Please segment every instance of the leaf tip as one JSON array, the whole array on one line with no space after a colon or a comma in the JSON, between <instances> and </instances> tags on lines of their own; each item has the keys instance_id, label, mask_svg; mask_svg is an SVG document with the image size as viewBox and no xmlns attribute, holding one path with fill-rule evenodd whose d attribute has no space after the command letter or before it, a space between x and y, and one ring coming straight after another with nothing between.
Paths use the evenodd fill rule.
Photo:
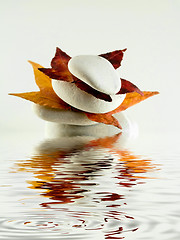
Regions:
<instances>
[{"instance_id":1,"label":"leaf tip","mask_svg":"<svg viewBox=\"0 0 180 240\"><path fill-rule=\"evenodd\" d=\"M61 51L59 47L56 47L56 52Z\"/></svg>"},{"instance_id":2,"label":"leaf tip","mask_svg":"<svg viewBox=\"0 0 180 240\"><path fill-rule=\"evenodd\" d=\"M13 96L20 97L18 96L22 93L8 93L9 96Z\"/></svg>"},{"instance_id":3,"label":"leaf tip","mask_svg":"<svg viewBox=\"0 0 180 240\"><path fill-rule=\"evenodd\" d=\"M149 92L150 96L154 96L160 94L160 92L158 91L151 91ZM144 93L145 96L146 91L142 92Z\"/></svg>"},{"instance_id":4,"label":"leaf tip","mask_svg":"<svg viewBox=\"0 0 180 240\"><path fill-rule=\"evenodd\" d=\"M28 60L28 64L29 62L32 66L33 67L37 66L37 65L41 66L40 65L30 60Z\"/></svg>"},{"instance_id":5,"label":"leaf tip","mask_svg":"<svg viewBox=\"0 0 180 240\"><path fill-rule=\"evenodd\" d=\"M122 126L119 124L118 123L117 127L122 130Z\"/></svg>"},{"instance_id":6,"label":"leaf tip","mask_svg":"<svg viewBox=\"0 0 180 240\"><path fill-rule=\"evenodd\" d=\"M34 63L30 60L27 61L31 64Z\"/></svg>"}]
</instances>

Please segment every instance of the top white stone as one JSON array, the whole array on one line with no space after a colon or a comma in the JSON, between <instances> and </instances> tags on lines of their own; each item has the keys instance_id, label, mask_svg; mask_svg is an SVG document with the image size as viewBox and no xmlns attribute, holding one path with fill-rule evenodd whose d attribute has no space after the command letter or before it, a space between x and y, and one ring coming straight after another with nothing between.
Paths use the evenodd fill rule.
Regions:
<instances>
[{"instance_id":1,"label":"top white stone","mask_svg":"<svg viewBox=\"0 0 180 240\"><path fill-rule=\"evenodd\" d=\"M113 95L120 91L121 86L121 82L117 72L116 71L113 66L109 61L102 57L94 55L80 55L72 58L70 60L68 64L69 71L75 76L93 88L97 90L106 94Z\"/></svg>"}]
</instances>

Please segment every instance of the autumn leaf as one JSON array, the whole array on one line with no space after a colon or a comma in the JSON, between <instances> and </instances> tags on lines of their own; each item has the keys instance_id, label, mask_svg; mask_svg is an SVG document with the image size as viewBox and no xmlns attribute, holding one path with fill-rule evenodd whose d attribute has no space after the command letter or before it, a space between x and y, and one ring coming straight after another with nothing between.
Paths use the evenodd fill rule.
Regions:
<instances>
[{"instance_id":1,"label":"autumn leaf","mask_svg":"<svg viewBox=\"0 0 180 240\"><path fill-rule=\"evenodd\" d=\"M74 82L74 78L72 74L70 72L68 68L68 61L72 58L69 56L64 52L61 49L57 48L56 49L55 57L52 59L51 63L51 67L53 68L39 68L39 70L48 76L53 79L65 81L70 82Z\"/></svg>"},{"instance_id":2,"label":"autumn leaf","mask_svg":"<svg viewBox=\"0 0 180 240\"><path fill-rule=\"evenodd\" d=\"M51 63L51 67L53 68L44 68L40 67L39 70L49 77L53 79L58 80L70 82L75 85L82 90L90 94L99 99L106 101L111 102L112 100L110 96L97 90L96 90L70 73L69 69L68 68L68 62L72 58L60 49L58 47L56 50L55 56L52 60Z\"/></svg>"},{"instance_id":3,"label":"autumn leaf","mask_svg":"<svg viewBox=\"0 0 180 240\"><path fill-rule=\"evenodd\" d=\"M100 56L106 59L110 62L111 62L111 63L115 69L119 68L121 65L121 61L122 63L124 52L128 49L124 49L122 50L118 50L111 52L99 55Z\"/></svg>"},{"instance_id":4,"label":"autumn leaf","mask_svg":"<svg viewBox=\"0 0 180 240\"><path fill-rule=\"evenodd\" d=\"M158 94L158 92L145 92L144 90L143 94L145 94L142 96L135 92L136 93L127 93L125 98L123 102L119 107L112 111L107 113L101 114L92 113L84 112L88 118L92 121L98 122L99 123L103 123L109 125L113 125L118 128L123 129L122 128L117 119L113 116L112 115L118 112L119 112L123 111L132 106L150 97ZM49 91L49 93L45 94L42 92L33 92L25 93L9 94L12 95L17 96L41 105L47 107L58 109L61 109L75 111L83 112L79 110L74 108L67 104L63 101L56 95L53 92Z\"/></svg>"},{"instance_id":5,"label":"autumn leaf","mask_svg":"<svg viewBox=\"0 0 180 240\"><path fill-rule=\"evenodd\" d=\"M143 92L135 85L131 83L131 82L124 79L121 79L121 88L119 92L116 94L123 94L132 92L136 92L143 96Z\"/></svg>"},{"instance_id":6,"label":"autumn leaf","mask_svg":"<svg viewBox=\"0 0 180 240\"><path fill-rule=\"evenodd\" d=\"M159 92L157 91L152 92L150 91L143 91L143 95L141 95L135 92L129 93L127 93L125 98L121 105L117 108L109 113L114 114L115 114L115 113L123 111L132 106L140 102L145 100L146 99L155 95L159 94Z\"/></svg>"},{"instance_id":7,"label":"autumn leaf","mask_svg":"<svg viewBox=\"0 0 180 240\"><path fill-rule=\"evenodd\" d=\"M99 123L103 123L109 125L113 125L118 128L121 129L122 129L122 128L118 121L115 117L113 117L111 113L100 114L90 113L85 112L86 116L92 121L94 121Z\"/></svg>"},{"instance_id":8,"label":"autumn leaf","mask_svg":"<svg viewBox=\"0 0 180 240\"><path fill-rule=\"evenodd\" d=\"M131 93L127 93L125 98L123 102L119 107L112 111L107 113L102 114L86 113L85 113L88 118L93 121L98 122L99 122L110 125L114 125L114 126L119 128L122 129L117 119L111 115L123 111L132 106L150 97L158 94L160 92L154 92L144 91L143 94L143 96L135 92Z\"/></svg>"},{"instance_id":9,"label":"autumn leaf","mask_svg":"<svg viewBox=\"0 0 180 240\"><path fill-rule=\"evenodd\" d=\"M75 81L75 85L82 90L88 93L89 93L95 97L99 99L104 100L110 102L112 102L112 98L110 97L111 96L104 93L100 92L88 85L84 82L78 79L78 80Z\"/></svg>"},{"instance_id":10,"label":"autumn leaf","mask_svg":"<svg viewBox=\"0 0 180 240\"><path fill-rule=\"evenodd\" d=\"M56 70L60 71L64 71L64 69L66 70L67 65L69 61L72 58L64 52L59 48L57 46L56 51L56 53L54 58L52 59L51 63L51 67Z\"/></svg>"},{"instance_id":11,"label":"autumn leaf","mask_svg":"<svg viewBox=\"0 0 180 240\"><path fill-rule=\"evenodd\" d=\"M54 100L58 102L58 100L59 98L61 102L60 104L61 106L63 101L56 95L52 87L52 82L51 78L50 78L41 71L38 69L45 69L40 65L31 61L29 61L33 68L35 77L35 81L38 86L40 90L44 92L43 98L43 100L46 93L49 97L49 98ZM110 96L106 94L100 92L94 89L85 83L76 78L76 83L75 81L76 86L82 90L87 91L85 92L90 93L94 96L100 99L105 100L109 102L113 101L112 100ZM57 49L55 56L52 61L51 64L55 69L58 68L59 64L60 66L63 58L64 64L67 64L70 58L67 54L63 52L58 48ZM64 103L65 106L69 104ZM43 101L44 103L45 105L45 101ZM27 93L26 96L27 98Z\"/></svg>"},{"instance_id":12,"label":"autumn leaf","mask_svg":"<svg viewBox=\"0 0 180 240\"><path fill-rule=\"evenodd\" d=\"M104 93L98 91L93 88L70 73L69 69L68 68L68 62L72 58L60 49L58 47L56 50L55 56L52 60L51 63L51 67L53 68L45 68L39 67L38 69L46 75L51 78L58 80L70 82L75 85L82 90L90 94L99 99L110 102L112 101L112 98L108 95ZM107 59L107 60L111 62L115 69L119 67L123 58L123 55L126 50L126 49L122 50L118 50L104 54L101 54L100 56ZM123 79L121 79L122 86L120 90L117 94L123 94L128 92L132 92L136 91L140 94L143 94L142 93L135 85L128 81Z\"/></svg>"},{"instance_id":13,"label":"autumn leaf","mask_svg":"<svg viewBox=\"0 0 180 240\"><path fill-rule=\"evenodd\" d=\"M71 74L68 69L68 62L71 58L67 54L58 48L57 47L55 57L52 59L51 64L50 74L44 74L45 72L50 70L44 68L40 65L36 63L29 61L33 67L35 78L36 83L41 91L37 92L15 93L9 94L11 95L20 97L46 107L63 110L67 110L84 113L91 121L112 125L121 129L121 127L117 119L112 115L116 113L123 111L132 106L154 95L158 94L158 92L149 92L147 91L141 92L138 87L133 84L125 79L121 79L122 86L120 90L117 94L127 94L123 102L119 107L112 111L107 113L102 114L98 114L86 112L82 111L71 106L58 97L52 88L51 75L54 77L56 75L62 80L64 77L64 81L70 82L86 92L98 98L109 102L112 101L111 97L94 89ZM118 50L110 53L100 55L110 61L116 69L120 65L123 57L123 53L126 49L122 50ZM62 79L60 77L62 75ZM55 73L55 75L52 74Z\"/></svg>"},{"instance_id":14,"label":"autumn leaf","mask_svg":"<svg viewBox=\"0 0 180 240\"><path fill-rule=\"evenodd\" d=\"M48 89L52 89L52 86L51 79L40 71L37 69L42 68L42 66L34 62L30 61L27 61L32 65L33 69L35 78L35 81L37 85L41 91Z\"/></svg>"},{"instance_id":15,"label":"autumn leaf","mask_svg":"<svg viewBox=\"0 0 180 240\"><path fill-rule=\"evenodd\" d=\"M19 93L12 93L8 95L11 95L16 96L33 102L40 105L47 107L58 109L67 110L71 110L71 106L67 104L63 101L56 95L52 92L48 91L50 92L45 93L41 91L37 92L33 92Z\"/></svg>"},{"instance_id":16,"label":"autumn leaf","mask_svg":"<svg viewBox=\"0 0 180 240\"><path fill-rule=\"evenodd\" d=\"M51 67L53 68L45 68L39 67L39 70L51 78L58 80L70 82L75 85L82 90L90 94L99 99L110 102L112 101L112 98L108 95L104 93L98 91L93 88L70 73L69 69L68 68L68 62L72 58L60 49L58 47L56 50L55 57L53 58L51 62ZM126 49L122 50L118 50L100 55L102 57L107 59L115 68L115 69L119 67L123 58L123 55L126 50ZM123 79L121 79L122 86L120 90L117 94L123 94L128 92L132 92L136 91L140 94L143 94L142 93L135 85L128 81Z\"/></svg>"},{"instance_id":17,"label":"autumn leaf","mask_svg":"<svg viewBox=\"0 0 180 240\"><path fill-rule=\"evenodd\" d=\"M32 66L34 71L36 84L37 84L40 90L39 92L33 92L21 93L9 94L12 95L17 96L41 105L47 107L64 110L69 110L79 112L83 112L79 110L75 108L74 108L66 103L56 95L52 87L51 83L51 79L38 70L38 69L40 65L32 62L30 62ZM154 95L158 94L158 92L143 92L143 96L137 93L138 92L135 92L131 93L127 93L125 98L123 102L119 107L112 111L104 114L100 114L90 113L84 112L88 118L92 121L93 121L110 125L114 125L115 127L122 128L119 123L117 119L113 116L112 115L118 112L123 111L131 106L132 106ZM124 86L123 83L122 86Z\"/></svg>"},{"instance_id":18,"label":"autumn leaf","mask_svg":"<svg viewBox=\"0 0 180 240\"><path fill-rule=\"evenodd\" d=\"M17 93L12 93L8 95L10 95L17 96L41 105L47 107L59 109L64 109L68 110L73 108L72 107L59 98L55 93L52 87L51 79L40 71L38 69L39 67L43 67L42 66L38 64L31 61L29 61L31 64L33 68L35 79L35 81L38 86L40 90L39 92L35 92Z\"/></svg>"}]
</instances>

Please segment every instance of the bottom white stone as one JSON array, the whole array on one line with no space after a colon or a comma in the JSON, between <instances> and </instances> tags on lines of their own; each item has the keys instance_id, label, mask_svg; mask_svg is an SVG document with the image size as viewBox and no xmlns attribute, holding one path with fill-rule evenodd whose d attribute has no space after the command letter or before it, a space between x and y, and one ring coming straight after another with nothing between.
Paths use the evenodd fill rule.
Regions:
<instances>
[{"instance_id":1,"label":"bottom white stone","mask_svg":"<svg viewBox=\"0 0 180 240\"><path fill-rule=\"evenodd\" d=\"M45 136L47 138L58 138L64 136L86 136L99 137L101 138L107 136L111 136L120 132L121 130L111 125L107 125L102 123L99 123L89 120L85 114L81 112L75 112L67 110L61 110L44 107L34 103L33 108L37 116L46 121ZM117 119L122 127L122 131L124 136L126 135L126 138L133 138L137 136L138 132L137 125L133 122L129 120L124 113L121 112L114 115Z\"/></svg>"},{"instance_id":2,"label":"bottom white stone","mask_svg":"<svg viewBox=\"0 0 180 240\"><path fill-rule=\"evenodd\" d=\"M63 110L55 109L47 107L42 106L38 104L33 104L33 109L37 116L46 121L58 123L62 124L79 125L91 125L96 124L96 122L89 120L87 116L82 112L75 112L68 110Z\"/></svg>"}]
</instances>

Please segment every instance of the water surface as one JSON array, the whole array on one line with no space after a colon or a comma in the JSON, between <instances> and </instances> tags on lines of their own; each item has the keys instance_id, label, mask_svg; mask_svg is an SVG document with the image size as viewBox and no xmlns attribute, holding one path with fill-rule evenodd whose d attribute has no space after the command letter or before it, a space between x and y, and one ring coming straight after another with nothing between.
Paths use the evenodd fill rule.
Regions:
<instances>
[{"instance_id":1,"label":"water surface","mask_svg":"<svg viewBox=\"0 0 180 240\"><path fill-rule=\"evenodd\" d=\"M42 140L33 139L33 136L18 134L18 136L6 136L2 145L0 184L0 209L1 213L0 220L0 239L128 239L168 239L176 240L180 239L180 198L179 161L180 152L174 142L170 140L170 136L150 134L140 138L132 144L128 143L124 146L121 133L110 137L96 138L89 136L62 137L57 139Z\"/></svg>"}]
</instances>

